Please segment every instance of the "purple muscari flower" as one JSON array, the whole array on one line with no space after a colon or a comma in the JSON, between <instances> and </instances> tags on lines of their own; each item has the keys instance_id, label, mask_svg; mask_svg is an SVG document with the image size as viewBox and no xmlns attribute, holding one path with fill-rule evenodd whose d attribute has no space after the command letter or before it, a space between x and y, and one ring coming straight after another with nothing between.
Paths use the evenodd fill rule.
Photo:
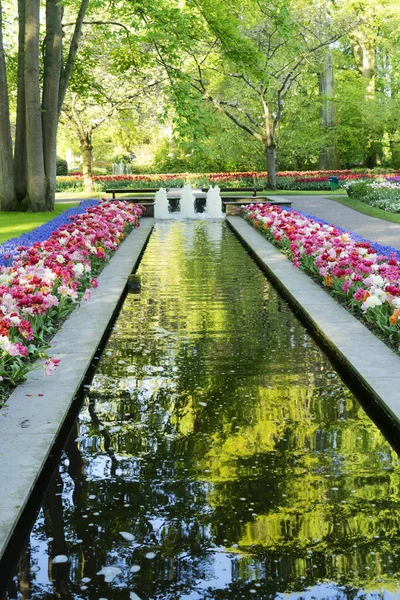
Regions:
<instances>
[{"instance_id":1,"label":"purple muscari flower","mask_svg":"<svg viewBox=\"0 0 400 600\"><path fill-rule=\"evenodd\" d=\"M64 225L70 223L72 218L87 211L87 209L98 204L99 200L85 200L75 207L67 210L57 216L53 219L27 233L23 234L17 238L13 238L0 245L0 266L7 266L11 264L18 253L16 249L20 246L24 246L28 248L38 242L42 242L50 238L52 233Z\"/></svg>"}]
</instances>

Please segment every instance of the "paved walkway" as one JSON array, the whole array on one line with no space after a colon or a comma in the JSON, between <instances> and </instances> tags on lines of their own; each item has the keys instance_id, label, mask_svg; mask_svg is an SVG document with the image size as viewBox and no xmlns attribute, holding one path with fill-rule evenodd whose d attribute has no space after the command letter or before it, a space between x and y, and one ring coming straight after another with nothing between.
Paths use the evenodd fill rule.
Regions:
<instances>
[{"instance_id":1,"label":"paved walkway","mask_svg":"<svg viewBox=\"0 0 400 600\"><path fill-rule=\"evenodd\" d=\"M284 195L292 201L292 208L322 218L335 225L355 232L367 239L377 242L382 245L391 246L400 250L400 224L393 223L365 215L339 203L329 199L325 196L296 196Z\"/></svg>"}]
</instances>

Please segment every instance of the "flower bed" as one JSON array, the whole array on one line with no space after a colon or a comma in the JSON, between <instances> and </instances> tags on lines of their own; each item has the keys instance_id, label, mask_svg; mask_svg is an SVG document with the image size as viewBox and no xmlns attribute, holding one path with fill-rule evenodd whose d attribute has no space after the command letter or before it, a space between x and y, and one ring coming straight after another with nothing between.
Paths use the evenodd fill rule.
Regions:
<instances>
[{"instance_id":1,"label":"flower bed","mask_svg":"<svg viewBox=\"0 0 400 600\"><path fill-rule=\"evenodd\" d=\"M134 186L140 188L145 188L161 186L178 187L189 181L193 187L205 187L211 184L226 187L267 187L267 172L252 172L235 172L202 174L198 173L164 174L148 174L93 176L95 191L104 191L110 187L122 189ZM277 188L284 190L329 190L329 176L334 175L339 176L339 186L350 180L369 179L383 176L369 171L357 173L347 170L333 171L277 172ZM81 174L77 176L63 176L57 177L57 191L83 191L83 178Z\"/></svg>"},{"instance_id":2,"label":"flower bed","mask_svg":"<svg viewBox=\"0 0 400 600\"><path fill-rule=\"evenodd\" d=\"M95 278L128 232L139 224L142 206L117 201L88 206L83 214L69 215L69 222L65 222L65 214L54 219L52 232L43 240L44 232L41 227L31 233L26 245L15 245L14 239L9 249L18 253L17 257L3 253L3 260L9 263L0 267L0 378L6 385L15 385L23 380L36 358L45 357L44 350L49 347L48 341L58 326L82 299L87 300L92 296L90 288L98 286ZM54 369L56 362L49 358L46 362L45 369L48 374ZM54 230L54 222L61 217L64 222ZM45 225L52 228L52 221Z\"/></svg>"},{"instance_id":3,"label":"flower bed","mask_svg":"<svg viewBox=\"0 0 400 600\"><path fill-rule=\"evenodd\" d=\"M349 197L351 197L364 203L392 213L400 213L400 179L397 177L392 178L388 178L384 180L371 182L365 181L355 183L350 181L344 186Z\"/></svg>"},{"instance_id":4,"label":"flower bed","mask_svg":"<svg viewBox=\"0 0 400 600\"><path fill-rule=\"evenodd\" d=\"M17 238L12 238L0 245L0 265L10 265L14 257L18 255L17 247L22 245L28 248L36 243L47 240L52 234L55 231L63 225L69 223L72 217L86 212L88 208L99 205L99 200L86 200L81 202L78 206L69 209L63 212L51 220L37 227L31 231L22 235Z\"/></svg>"},{"instance_id":5,"label":"flower bed","mask_svg":"<svg viewBox=\"0 0 400 600\"><path fill-rule=\"evenodd\" d=\"M285 210L277 206L263 205L252 205L244 209L243 214L246 220L271 242L279 248L290 258L294 265L301 268L328 289L338 298L384 334L387 339L400 351L400 328L399 324L400 312L400 252L393 251L389 256L379 252L379 247L365 240L360 240L338 228L297 212Z\"/></svg>"}]
</instances>

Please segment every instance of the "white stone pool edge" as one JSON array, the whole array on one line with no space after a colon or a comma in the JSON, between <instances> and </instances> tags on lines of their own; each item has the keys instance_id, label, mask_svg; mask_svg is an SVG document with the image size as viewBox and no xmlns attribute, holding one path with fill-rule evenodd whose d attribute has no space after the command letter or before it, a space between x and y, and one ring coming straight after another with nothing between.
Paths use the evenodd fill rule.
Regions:
<instances>
[{"instance_id":1,"label":"white stone pool edge","mask_svg":"<svg viewBox=\"0 0 400 600\"><path fill-rule=\"evenodd\" d=\"M43 368L32 371L25 382L16 388L0 412L0 560L2 559L8 544L27 504L67 416L74 398L77 393L110 321L124 291L127 279L138 260L153 228L154 219L146 218L141 220L140 227L130 233L98 277L99 285L88 302L82 303L69 317L54 337L48 354L62 360L53 375L45 377Z\"/></svg>"},{"instance_id":2,"label":"white stone pool edge","mask_svg":"<svg viewBox=\"0 0 400 600\"><path fill-rule=\"evenodd\" d=\"M261 264L273 282L312 328L314 333L329 347L351 376L356 378L359 387L372 401L367 403L372 406L376 403L391 422L400 428L400 358L361 323L304 273L293 265L289 260L241 217L227 217L228 223Z\"/></svg>"}]
</instances>

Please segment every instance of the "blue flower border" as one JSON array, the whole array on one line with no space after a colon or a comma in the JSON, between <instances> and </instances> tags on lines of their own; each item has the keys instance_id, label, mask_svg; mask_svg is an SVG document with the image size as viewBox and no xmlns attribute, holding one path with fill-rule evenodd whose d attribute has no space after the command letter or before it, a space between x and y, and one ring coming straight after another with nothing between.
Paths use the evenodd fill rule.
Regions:
<instances>
[{"instance_id":1,"label":"blue flower border","mask_svg":"<svg viewBox=\"0 0 400 600\"><path fill-rule=\"evenodd\" d=\"M68 209L54 218L30 231L16 238L12 238L0 245L0 266L7 266L11 264L14 259L18 254L16 248L21 245L29 248L38 242L42 242L50 238L53 233L62 226L71 222L71 217L85 213L88 208L98 205L100 200L92 200L85 200L75 207Z\"/></svg>"}]
</instances>

